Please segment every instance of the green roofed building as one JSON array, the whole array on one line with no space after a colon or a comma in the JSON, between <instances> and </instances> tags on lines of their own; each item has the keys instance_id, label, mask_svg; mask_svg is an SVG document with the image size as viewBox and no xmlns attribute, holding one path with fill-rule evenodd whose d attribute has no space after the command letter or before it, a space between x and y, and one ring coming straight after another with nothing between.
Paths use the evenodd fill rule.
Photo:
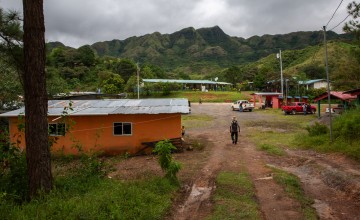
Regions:
<instances>
[{"instance_id":1,"label":"green roofed building","mask_svg":"<svg viewBox=\"0 0 360 220\"><path fill-rule=\"evenodd\" d=\"M143 79L142 81L145 83L174 83L181 84L183 89L186 90L199 90L203 91L210 90L224 90L224 88L228 86L232 86L232 84L230 83L224 82L220 82L208 80L184 80L166 79Z\"/></svg>"}]
</instances>

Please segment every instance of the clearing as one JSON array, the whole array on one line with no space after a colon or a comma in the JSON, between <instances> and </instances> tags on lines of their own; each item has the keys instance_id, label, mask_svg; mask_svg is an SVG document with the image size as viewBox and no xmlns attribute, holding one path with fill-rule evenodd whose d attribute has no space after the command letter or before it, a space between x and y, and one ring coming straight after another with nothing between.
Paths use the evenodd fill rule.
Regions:
<instances>
[{"instance_id":1,"label":"clearing","mask_svg":"<svg viewBox=\"0 0 360 220\"><path fill-rule=\"evenodd\" d=\"M266 113L260 110L253 112L231 112L229 103L209 103L199 104L193 103L191 115L183 117L186 128L185 142L193 146L195 150L182 153L174 154L174 159L182 163L182 169L178 175L182 184L181 189L174 199L173 206L165 219L211 219L215 204L212 196L216 190L216 179L219 173L224 172L240 173L245 172L249 174L254 187L255 195L254 199L258 205L258 212L261 219L307 219L301 202L288 194L283 186L276 182L274 176L275 168L296 175L300 180L302 189L306 196L311 202L312 208L319 219L360 219L360 164L338 154L325 154L307 150L298 150L293 146L280 146L285 155L279 156L257 150L258 138L263 143L267 143L262 138L262 133L267 135L283 133L284 137L294 129L294 125L287 123L276 125L274 118L285 117L284 121L304 117L310 122L317 119L312 115L283 116L279 113ZM130 158L117 164L117 170L109 175L123 179L136 179L148 176L163 175L154 155ZM236 116L240 124L241 129L240 140L237 145L233 145L230 138L229 128L232 116Z\"/></svg>"}]
</instances>

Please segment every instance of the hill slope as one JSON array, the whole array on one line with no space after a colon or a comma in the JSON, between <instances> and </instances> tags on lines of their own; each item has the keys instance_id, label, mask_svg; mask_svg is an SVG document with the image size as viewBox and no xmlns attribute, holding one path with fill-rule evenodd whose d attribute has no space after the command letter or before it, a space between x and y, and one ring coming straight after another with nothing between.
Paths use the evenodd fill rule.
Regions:
<instances>
[{"instance_id":1,"label":"hill slope","mask_svg":"<svg viewBox=\"0 0 360 220\"><path fill-rule=\"evenodd\" d=\"M255 61L270 54L275 53L281 48L282 50L291 49L299 49L318 44L322 39L322 32L297 32L281 35L272 35L254 36L247 39L236 37L231 37L222 31L220 27L216 26L211 28L203 28L195 30L194 28L190 27L171 34L161 34L157 32L138 37L131 37L124 40L114 40L94 43L91 47L96 51L99 56L110 56L133 59L142 63L146 62L161 66L165 69L174 69L179 68L183 71L186 67L187 72L207 72L208 68L215 69L219 69L233 65L237 65ZM328 39L349 39L349 35L339 35L333 32L328 32Z\"/></svg>"}]
</instances>

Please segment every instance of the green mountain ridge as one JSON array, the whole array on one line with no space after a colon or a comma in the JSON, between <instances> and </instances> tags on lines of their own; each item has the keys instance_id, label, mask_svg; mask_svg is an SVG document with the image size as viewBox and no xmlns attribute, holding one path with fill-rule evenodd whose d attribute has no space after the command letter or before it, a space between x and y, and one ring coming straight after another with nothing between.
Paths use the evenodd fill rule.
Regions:
<instances>
[{"instance_id":1,"label":"green mountain ridge","mask_svg":"<svg viewBox=\"0 0 360 220\"><path fill-rule=\"evenodd\" d=\"M221 69L233 65L238 65L256 61L273 53L277 53L279 49L285 50L292 49L302 49L306 47L319 44L322 40L323 33L320 31L296 32L285 34L254 36L247 39L239 37L232 37L228 35L218 26L208 28L194 29L192 26L170 34L163 34L156 32L137 37L136 36L121 40L116 39L109 41L98 42L91 45L91 47L100 57L107 56L126 58L142 63L149 63L163 67L166 70L178 70L186 72L193 72L206 73L211 69ZM328 32L328 40L349 40L352 36L345 34L337 34L334 32Z\"/></svg>"},{"instance_id":2,"label":"green mountain ridge","mask_svg":"<svg viewBox=\"0 0 360 220\"><path fill-rule=\"evenodd\" d=\"M279 62L275 54L282 50L284 77L291 79L312 79L325 78L323 36L322 31L310 32L297 32L280 35L272 35L254 36L247 39L236 37L232 37L223 32L219 26L209 28L195 29L191 27L169 34L161 34L157 32L138 37L131 37L124 40L117 40L98 42L92 45L86 45L76 49L68 47L59 42L48 43L48 59L49 75L60 76L60 80L66 80L70 87L82 88L82 86L91 85L91 87L100 86L93 83L96 78L102 79L100 83L114 74L119 74L126 83L136 70L136 62L140 63L140 76L146 78L201 79L209 79L217 77L221 81L237 84L247 81L254 81L255 89L262 90L266 89L267 81L278 80L280 71ZM360 50L358 44L354 43L349 34L337 34L333 32L328 32L329 68L335 87L340 89L353 88L360 85Z\"/></svg>"}]
</instances>

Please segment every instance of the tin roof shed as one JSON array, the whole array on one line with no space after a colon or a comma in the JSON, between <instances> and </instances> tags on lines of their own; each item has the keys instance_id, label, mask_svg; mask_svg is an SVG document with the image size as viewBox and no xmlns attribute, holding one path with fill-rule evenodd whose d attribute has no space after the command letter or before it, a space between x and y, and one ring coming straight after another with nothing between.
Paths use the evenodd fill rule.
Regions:
<instances>
[{"instance_id":1,"label":"tin roof shed","mask_svg":"<svg viewBox=\"0 0 360 220\"><path fill-rule=\"evenodd\" d=\"M189 113L188 99L113 99L115 100L109 99L111 100L71 100L73 101L65 100L48 100L48 116L61 116L63 113L65 107L69 107L70 103L72 110L68 109L67 113L73 116L98 115L132 114L156 114ZM21 114L25 112L24 108L0 114L0 117L16 117Z\"/></svg>"}]
</instances>

